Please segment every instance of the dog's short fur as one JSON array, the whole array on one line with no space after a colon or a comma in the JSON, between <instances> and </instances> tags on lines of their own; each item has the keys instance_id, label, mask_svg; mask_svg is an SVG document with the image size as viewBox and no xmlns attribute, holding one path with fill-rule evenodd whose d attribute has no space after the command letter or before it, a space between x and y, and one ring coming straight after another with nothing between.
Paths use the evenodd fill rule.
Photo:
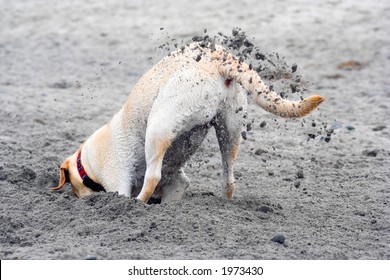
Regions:
<instances>
[{"instance_id":1,"label":"dog's short fur","mask_svg":"<svg viewBox=\"0 0 390 280\"><path fill-rule=\"evenodd\" d=\"M232 199L235 187L233 165L238 153L248 95L262 108L274 114L284 117L301 117L311 112L324 99L320 96L311 96L299 101L291 101L284 99L264 85L258 74L243 62L237 59L220 46L208 48L196 42L181 50L174 52L163 59L143 76L139 80L121 110L106 124L89 137L74 154L69 157L61 164L59 185L52 189L59 189L67 182L71 183L73 191L78 198L91 194L93 191L84 185L78 173L76 162L77 155L81 151L81 160L88 175L93 181L102 185L108 191L116 191L120 194L147 202L153 195L165 201L179 200L189 184L189 179L184 175L183 166L200 145L210 127L214 127L220 148L223 166L223 190L227 198Z\"/></svg>"}]
</instances>

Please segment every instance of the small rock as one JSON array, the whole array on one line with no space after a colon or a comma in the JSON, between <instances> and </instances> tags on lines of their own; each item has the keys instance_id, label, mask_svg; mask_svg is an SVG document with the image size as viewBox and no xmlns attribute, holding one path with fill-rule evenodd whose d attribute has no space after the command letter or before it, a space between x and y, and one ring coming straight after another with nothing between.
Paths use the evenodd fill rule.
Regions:
<instances>
[{"instance_id":1,"label":"small rock","mask_svg":"<svg viewBox=\"0 0 390 280\"><path fill-rule=\"evenodd\" d=\"M372 150L363 150L362 154L365 156L371 157L375 157L377 156L379 151L376 149Z\"/></svg>"},{"instance_id":2,"label":"small rock","mask_svg":"<svg viewBox=\"0 0 390 280\"><path fill-rule=\"evenodd\" d=\"M266 122L264 120L262 123L261 121L260 128L262 128L266 126Z\"/></svg>"},{"instance_id":3,"label":"small rock","mask_svg":"<svg viewBox=\"0 0 390 280\"><path fill-rule=\"evenodd\" d=\"M380 125L375 127L371 130L376 131L381 131L387 127L384 125Z\"/></svg>"},{"instance_id":4,"label":"small rock","mask_svg":"<svg viewBox=\"0 0 390 280\"><path fill-rule=\"evenodd\" d=\"M274 171L270 170L268 172L269 177L270 176L274 176Z\"/></svg>"},{"instance_id":5,"label":"small rock","mask_svg":"<svg viewBox=\"0 0 390 280\"><path fill-rule=\"evenodd\" d=\"M300 181L295 181L294 183L294 187L297 188L299 188L301 183Z\"/></svg>"},{"instance_id":6,"label":"small rock","mask_svg":"<svg viewBox=\"0 0 390 280\"><path fill-rule=\"evenodd\" d=\"M97 260L97 257L93 255L89 255L84 259L89 260Z\"/></svg>"},{"instance_id":7,"label":"small rock","mask_svg":"<svg viewBox=\"0 0 390 280\"><path fill-rule=\"evenodd\" d=\"M327 143L329 143L331 141L331 137L327 137L329 136L323 138L323 140Z\"/></svg>"},{"instance_id":8,"label":"small rock","mask_svg":"<svg viewBox=\"0 0 390 280\"><path fill-rule=\"evenodd\" d=\"M300 179L304 178L303 170L298 170L296 174L296 176L299 180Z\"/></svg>"},{"instance_id":9,"label":"small rock","mask_svg":"<svg viewBox=\"0 0 390 280\"><path fill-rule=\"evenodd\" d=\"M346 129L350 131L356 130L355 129L355 127L351 125L346 125Z\"/></svg>"},{"instance_id":10,"label":"small rock","mask_svg":"<svg viewBox=\"0 0 390 280\"><path fill-rule=\"evenodd\" d=\"M261 205L263 206L260 206L257 210L264 213L273 212L273 209L270 207L266 205Z\"/></svg>"},{"instance_id":11,"label":"small rock","mask_svg":"<svg viewBox=\"0 0 390 280\"><path fill-rule=\"evenodd\" d=\"M297 66L298 68L297 64L294 63L291 68L292 72L293 73L297 71Z\"/></svg>"},{"instance_id":12,"label":"small rock","mask_svg":"<svg viewBox=\"0 0 390 280\"><path fill-rule=\"evenodd\" d=\"M260 155L264 153L268 153L269 152L263 149L260 148L255 151L255 155Z\"/></svg>"},{"instance_id":13,"label":"small rock","mask_svg":"<svg viewBox=\"0 0 390 280\"><path fill-rule=\"evenodd\" d=\"M359 216L363 217L367 214L363 211L359 210L354 213Z\"/></svg>"},{"instance_id":14,"label":"small rock","mask_svg":"<svg viewBox=\"0 0 390 280\"><path fill-rule=\"evenodd\" d=\"M157 224L154 222L152 222L149 227L150 229L157 228Z\"/></svg>"},{"instance_id":15,"label":"small rock","mask_svg":"<svg viewBox=\"0 0 390 280\"><path fill-rule=\"evenodd\" d=\"M284 244L285 240L285 236L282 234L277 234L270 240L272 241L280 244Z\"/></svg>"}]
</instances>

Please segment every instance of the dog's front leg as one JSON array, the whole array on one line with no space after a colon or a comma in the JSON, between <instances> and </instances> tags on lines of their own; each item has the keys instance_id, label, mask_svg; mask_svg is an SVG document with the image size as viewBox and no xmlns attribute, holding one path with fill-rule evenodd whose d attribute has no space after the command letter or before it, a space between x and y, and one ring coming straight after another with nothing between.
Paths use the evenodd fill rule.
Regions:
<instances>
[{"instance_id":1,"label":"dog's front leg","mask_svg":"<svg viewBox=\"0 0 390 280\"><path fill-rule=\"evenodd\" d=\"M161 179L161 171L163 159L165 154L167 150L170 145L170 142L168 138L149 139L152 137L147 137L146 139L145 150L147 167L146 169L144 181L142 189L137 198L138 199L146 203L152 195L156 187Z\"/></svg>"}]
</instances>

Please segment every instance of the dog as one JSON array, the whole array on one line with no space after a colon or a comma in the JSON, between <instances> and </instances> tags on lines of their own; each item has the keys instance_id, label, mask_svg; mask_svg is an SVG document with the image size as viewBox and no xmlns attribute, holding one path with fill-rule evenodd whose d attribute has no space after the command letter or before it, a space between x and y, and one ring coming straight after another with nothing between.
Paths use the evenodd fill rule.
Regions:
<instances>
[{"instance_id":1,"label":"dog","mask_svg":"<svg viewBox=\"0 0 390 280\"><path fill-rule=\"evenodd\" d=\"M235 188L233 166L239 150L248 97L265 110L279 116L289 118L298 118L308 114L324 101L323 97L314 95L295 102L284 99L264 84L256 71L249 65L234 56L221 46L215 45L211 47L200 43L192 43L174 52L164 58L138 80L122 109L105 125L92 134L73 155L69 156L60 166L59 185L52 190L61 189L67 181L71 184L72 190L77 197L83 197L98 191L115 192L128 197L134 197L146 203L152 196L164 202L176 201L180 199L189 185L189 180L185 174L183 168L186 162L197 150L211 127L215 128L222 158L223 173L222 188L226 198L232 199Z\"/></svg>"}]
</instances>

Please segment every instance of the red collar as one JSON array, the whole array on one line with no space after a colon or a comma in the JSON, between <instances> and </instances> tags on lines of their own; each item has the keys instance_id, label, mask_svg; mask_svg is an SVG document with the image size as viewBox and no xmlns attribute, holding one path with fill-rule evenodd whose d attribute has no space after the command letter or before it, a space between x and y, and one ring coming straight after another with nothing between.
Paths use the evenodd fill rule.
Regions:
<instances>
[{"instance_id":1,"label":"red collar","mask_svg":"<svg viewBox=\"0 0 390 280\"><path fill-rule=\"evenodd\" d=\"M101 185L93 181L87 174L82 164L81 159L81 148L80 150L77 157L77 169L80 176L83 181L83 184L87 187L91 189L96 192L102 192L100 191L106 192L105 188Z\"/></svg>"}]
</instances>

